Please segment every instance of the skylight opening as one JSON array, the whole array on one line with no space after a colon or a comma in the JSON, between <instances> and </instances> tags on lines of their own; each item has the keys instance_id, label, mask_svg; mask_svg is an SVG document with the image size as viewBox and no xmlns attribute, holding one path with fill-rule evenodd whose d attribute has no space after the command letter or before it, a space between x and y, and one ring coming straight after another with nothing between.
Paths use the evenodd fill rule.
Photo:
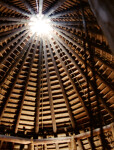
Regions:
<instances>
[{"instance_id":1,"label":"skylight opening","mask_svg":"<svg viewBox=\"0 0 114 150\"><path fill-rule=\"evenodd\" d=\"M43 18L45 17L42 15L37 15L30 18L29 26L30 30L32 33L33 35L35 33L39 36L46 36L51 34L53 30L51 23L51 20L47 18Z\"/></svg>"}]
</instances>

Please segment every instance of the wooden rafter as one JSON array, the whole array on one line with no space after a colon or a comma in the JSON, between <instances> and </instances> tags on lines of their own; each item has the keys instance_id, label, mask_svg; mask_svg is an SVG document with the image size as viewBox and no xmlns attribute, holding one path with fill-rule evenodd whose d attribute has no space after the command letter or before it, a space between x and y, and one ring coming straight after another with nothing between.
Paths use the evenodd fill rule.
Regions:
<instances>
[{"instance_id":1,"label":"wooden rafter","mask_svg":"<svg viewBox=\"0 0 114 150\"><path fill-rule=\"evenodd\" d=\"M40 43L39 56L38 69L37 84L36 100L36 104L35 117L35 133L38 133L39 131L39 119L40 105L40 95L41 81L41 68L42 62L43 48L43 43L42 39L40 39Z\"/></svg>"},{"instance_id":2,"label":"wooden rafter","mask_svg":"<svg viewBox=\"0 0 114 150\"><path fill-rule=\"evenodd\" d=\"M48 42L48 46L51 56L54 66L58 79L62 90L63 95L65 100L66 106L68 111L72 126L75 132L76 128L76 125L74 117L72 113L72 112L69 102L68 98L66 94L66 92L63 85L59 72L58 68L57 67L56 63L54 59L53 53L52 53L49 41L46 42Z\"/></svg>"},{"instance_id":3,"label":"wooden rafter","mask_svg":"<svg viewBox=\"0 0 114 150\"><path fill-rule=\"evenodd\" d=\"M45 65L47 77L48 89L49 98L51 113L53 128L53 132L56 133L57 131L56 121L55 116L54 107L52 94L51 87L50 78L48 66L47 57L46 47L45 40L43 42L44 55L45 59Z\"/></svg>"},{"instance_id":4,"label":"wooden rafter","mask_svg":"<svg viewBox=\"0 0 114 150\"><path fill-rule=\"evenodd\" d=\"M30 61L30 65L27 76L25 82L25 88L24 88L21 100L21 104L19 110L19 112L17 118L15 129L15 133L17 133L20 119L23 107L25 95L26 95L27 88L30 75L33 63L33 61L34 59L37 46L37 44L36 44L33 52L32 57ZM27 57L29 54L29 53L31 50L34 40L35 34L31 42L31 44L28 50L28 52L26 56L26 59Z\"/></svg>"}]
</instances>

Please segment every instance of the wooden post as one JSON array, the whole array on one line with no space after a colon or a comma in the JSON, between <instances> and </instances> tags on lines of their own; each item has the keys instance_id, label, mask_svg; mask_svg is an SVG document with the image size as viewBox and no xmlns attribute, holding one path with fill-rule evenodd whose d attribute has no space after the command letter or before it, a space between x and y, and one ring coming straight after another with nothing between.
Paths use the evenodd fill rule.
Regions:
<instances>
[{"instance_id":1,"label":"wooden post","mask_svg":"<svg viewBox=\"0 0 114 150\"><path fill-rule=\"evenodd\" d=\"M44 144L44 150L47 150L47 144Z\"/></svg>"},{"instance_id":2,"label":"wooden post","mask_svg":"<svg viewBox=\"0 0 114 150\"><path fill-rule=\"evenodd\" d=\"M28 150L34 150L33 137L31 138L31 142L28 147Z\"/></svg>"},{"instance_id":3,"label":"wooden post","mask_svg":"<svg viewBox=\"0 0 114 150\"><path fill-rule=\"evenodd\" d=\"M75 136L72 136L71 141L71 150L77 150L76 141L74 137Z\"/></svg>"},{"instance_id":4,"label":"wooden post","mask_svg":"<svg viewBox=\"0 0 114 150\"><path fill-rule=\"evenodd\" d=\"M71 142L68 142L68 146L69 150L71 150Z\"/></svg>"},{"instance_id":5,"label":"wooden post","mask_svg":"<svg viewBox=\"0 0 114 150\"><path fill-rule=\"evenodd\" d=\"M83 146L80 139L77 140L78 144L80 150L83 150Z\"/></svg>"},{"instance_id":6,"label":"wooden post","mask_svg":"<svg viewBox=\"0 0 114 150\"><path fill-rule=\"evenodd\" d=\"M1 139L0 144L0 150L2 147L3 141Z\"/></svg>"},{"instance_id":7,"label":"wooden post","mask_svg":"<svg viewBox=\"0 0 114 150\"><path fill-rule=\"evenodd\" d=\"M111 126L112 136L114 139L114 122L112 124L111 122Z\"/></svg>"}]
</instances>

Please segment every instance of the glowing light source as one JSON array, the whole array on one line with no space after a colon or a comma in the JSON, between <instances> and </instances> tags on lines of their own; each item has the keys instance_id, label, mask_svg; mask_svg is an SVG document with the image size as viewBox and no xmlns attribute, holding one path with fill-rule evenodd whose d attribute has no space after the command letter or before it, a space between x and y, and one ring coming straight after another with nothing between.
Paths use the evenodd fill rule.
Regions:
<instances>
[{"instance_id":1,"label":"glowing light source","mask_svg":"<svg viewBox=\"0 0 114 150\"><path fill-rule=\"evenodd\" d=\"M33 16L30 20L29 25L30 29L33 34L36 33L38 34L36 35L47 35L52 34L50 33L54 30L53 29L51 25L51 21L48 19L47 18L45 19L43 15L35 15L37 16Z\"/></svg>"}]
</instances>

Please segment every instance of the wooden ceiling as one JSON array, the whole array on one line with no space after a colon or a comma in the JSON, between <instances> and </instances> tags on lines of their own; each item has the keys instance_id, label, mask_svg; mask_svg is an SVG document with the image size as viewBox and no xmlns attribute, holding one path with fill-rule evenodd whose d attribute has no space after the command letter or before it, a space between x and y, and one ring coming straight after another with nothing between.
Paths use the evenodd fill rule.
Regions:
<instances>
[{"instance_id":1,"label":"wooden ceiling","mask_svg":"<svg viewBox=\"0 0 114 150\"><path fill-rule=\"evenodd\" d=\"M57 0L39 0L38 2L34 0L0 0L0 134L9 134L13 136L19 136L28 138L37 136L45 138L63 136L69 136L90 130L90 125L92 122L92 129L99 128L101 124L105 126L113 122L114 94L114 74L113 70L114 62L114 57L110 49L107 41L91 10L87 0ZM52 37L40 37L35 34L32 34L28 26L29 20L33 14L37 14L37 11L43 12L43 14L51 19L54 31ZM68 142L62 144L48 145L49 149L68 149ZM91 147L88 143L87 139L81 141L81 143L85 149L91 149ZM80 147L80 142L76 144ZM98 141L98 137L96 137L96 141ZM95 145L99 147L98 144Z\"/></svg>"}]
</instances>

